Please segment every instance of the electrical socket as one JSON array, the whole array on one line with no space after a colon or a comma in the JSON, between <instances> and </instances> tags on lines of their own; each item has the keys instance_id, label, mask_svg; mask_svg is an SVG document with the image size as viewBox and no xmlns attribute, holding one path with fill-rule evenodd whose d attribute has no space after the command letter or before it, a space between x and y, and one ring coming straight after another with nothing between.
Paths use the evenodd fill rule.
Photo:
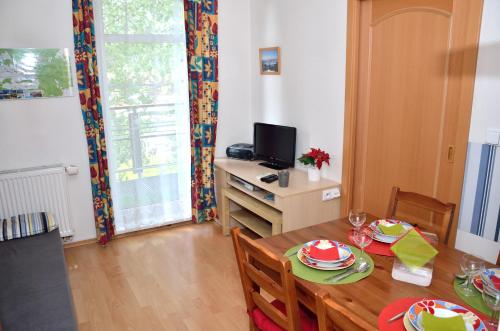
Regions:
<instances>
[{"instance_id":1,"label":"electrical socket","mask_svg":"<svg viewBox=\"0 0 500 331\"><path fill-rule=\"evenodd\" d=\"M323 190L322 193L322 201L326 201L335 199L336 198L340 197L340 190L337 188L330 188L332 189Z\"/></svg>"},{"instance_id":2,"label":"electrical socket","mask_svg":"<svg viewBox=\"0 0 500 331\"><path fill-rule=\"evenodd\" d=\"M497 145L497 147L500 143L500 129L488 129L487 132L486 140L486 144Z\"/></svg>"}]
</instances>

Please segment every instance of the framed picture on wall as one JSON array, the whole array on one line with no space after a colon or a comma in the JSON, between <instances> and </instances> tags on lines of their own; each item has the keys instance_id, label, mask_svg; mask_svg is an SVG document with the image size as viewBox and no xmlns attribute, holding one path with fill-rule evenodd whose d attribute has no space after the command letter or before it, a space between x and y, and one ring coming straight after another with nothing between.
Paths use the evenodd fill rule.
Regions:
<instances>
[{"instance_id":1,"label":"framed picture on wall","mask_svg":"<svg viewBox=\"0 0 500 331\"><path fill-rule=\"evenodd\" d=\"M269 48L259 48L259 57L260 71L261 75L279 75L281 72L281 68L280 47L271 47Z\"/></svg>"},{"instance_id":2,"label":"framed picture on wall","mask_svg":"<svg viewBox=\"0 0 500 331\"><path fill-rule=\"evenodd\" d=\"M69 50L65 48L0 48L0 100L29 99L40 98L73 96L73 84L71 74Z\"/></svg>"}]
</instances>

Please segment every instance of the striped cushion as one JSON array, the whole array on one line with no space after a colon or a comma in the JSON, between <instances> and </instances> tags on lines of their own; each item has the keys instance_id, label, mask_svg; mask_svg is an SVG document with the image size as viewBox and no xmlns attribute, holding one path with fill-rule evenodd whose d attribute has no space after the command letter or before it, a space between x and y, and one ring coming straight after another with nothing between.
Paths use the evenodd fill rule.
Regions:
<instances>
[{"instance_id":1,"label":"striped cushion","mask_svg":"<svg viewBox=\"0 0 500 331\"><path fill-rule=\"evenodd\" d=\"M8 219L0 219L0 241L3 241L31 236L51 231L57 228L57 225L52 214L44 212L39 212L37 213L25 214L12 217Z\"/></svg>"}]
</instances>

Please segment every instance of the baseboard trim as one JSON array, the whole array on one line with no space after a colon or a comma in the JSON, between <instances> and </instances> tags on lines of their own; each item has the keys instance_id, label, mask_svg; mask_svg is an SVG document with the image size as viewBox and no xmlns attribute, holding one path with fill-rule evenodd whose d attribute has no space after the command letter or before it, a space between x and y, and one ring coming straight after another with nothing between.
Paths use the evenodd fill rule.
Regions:
<instances>
[{"instance_id":1,"label":"baseboard trim","mask_svg":"<svg viewBox=\"0 0 500 331\"><path fill-rule=\"evenodd\" d=\"M97 241L94 237L93 239L89 239L75 242L64 243L63 246L64 249L76 247L97 243Z\"/></svg>"},{"instance_id":2,"label":"baseboard trim","mask_svg":"<svg viewBox=\"0 0 500 331\"><path fill-rule=\"evenodd\" d=\"M112 239L115 240L131 237L159 231L188 225L193 224L191 220L187 220L189 221L184 221L176 223L168 224L156 227L138 230L120 234L117 235ZM93 244L98 244L98 241L95 239L89 239L71 243L67 243L63 245L64 249L76 247Z\"/></svg>"},{"instance_id":3,"label":"baseboard trim","mask_svg":"<svg viewBox=\"0 0 500 331\"><path fill-rule=\"evenodd\" d=\"M138 230L125 233L119 234L114 237L114 239L120 239L149 233L178 227L193 224L191 220L187 220L189 221L184 221L176 223L168 224L156 227Z\"/></svg>"}]
</instances>

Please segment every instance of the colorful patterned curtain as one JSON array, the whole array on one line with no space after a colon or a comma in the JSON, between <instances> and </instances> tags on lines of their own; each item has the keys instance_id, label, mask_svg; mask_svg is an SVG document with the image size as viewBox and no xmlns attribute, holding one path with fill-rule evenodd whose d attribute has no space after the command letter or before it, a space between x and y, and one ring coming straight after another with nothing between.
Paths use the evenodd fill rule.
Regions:
<instances>
[{"instance_id":1,"label":"colorful patterned curtain","mask_svg":"<svg viewBox=\"0 0 500 331\"><path fill-rule=\"evenodd\" d=\"M216 215L216 206L214 186L214 158L217 122L218 100L218 0L184 0L186 34L189 88L189 98L191 133L191 167L192 217L193 223L200 223L215 219Z\"/></svg>"},{"instance_id":2,"label":"colorful patterned curtain","mask_svg":"<svg viewBox=\"0 0 500 331\"><path fill-rule=\"evenodd\" d=\"M114 236L114 221L107 160L103 117L101 104L95 43L94 21L92 0L73 0L73 23L75 55L79 94L88 146L92 191L97 238L101 244L105 244Z\"/></svg>"}]
</instances>

